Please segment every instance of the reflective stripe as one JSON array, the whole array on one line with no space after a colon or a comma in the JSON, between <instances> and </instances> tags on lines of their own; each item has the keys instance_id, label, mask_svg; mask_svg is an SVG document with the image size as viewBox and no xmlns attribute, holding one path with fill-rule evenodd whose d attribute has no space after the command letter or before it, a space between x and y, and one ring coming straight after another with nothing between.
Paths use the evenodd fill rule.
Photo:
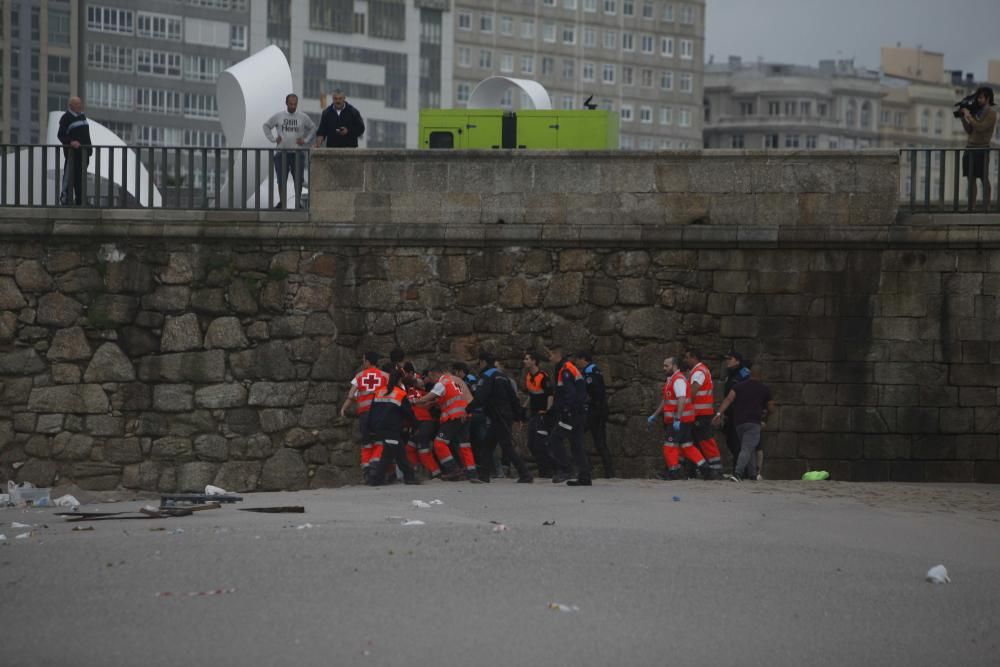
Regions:
<instances>
[{"instance_id":1,"label":"reflective stripe","mask_svg":"<svg viewBox=\"0 0 1000 667\"><path fill-rule=\"evenodd\" d=\"M568 371L573 376L574 380L582 379L582 375L572 362L566 361L558 371L557 374L557 386L564 386L563 377L563 371Z\"/></svg>"},{"instance_id":2,"label":"reflective stripe","mask_svg":"<svg viewBox=\"0 0 1000 667\"><path fill-rule=\"evenodd\" d=\"M465 414L468 403L462 395L461 391L450 376L442 375L439 381L445 389L445 394L437 399L441 409L441 422L444 423L451 421Z\"/></svg>"},{"instance_id":3,"label":"reflective stripe","mask_svg":"<svg viewBox=\"0 0 1000 667\"><path fill-rule=\"evenodd\" d=\"M399 444L399 440L392 440L386 439L385 441L384 439L384 444L394 445L398 445Z\"/></svg>"},{"instance_id":4,"label":"reflective stripe","mask_svg":"<svg viewBox=\"0 0 1000 667\"><path fill-rule=\"evenodd\" d=\"M663 388L663 393L662 410L665 423L672 423L677 412L677 408L679 404L679 398L674 395L674 385L677 380L682 380L687 383L685 376L678 370L668 379ZM688 400L679 416L682 421L687 422L693 421L695 416L694 406L690 400Z\"/></svg>"}]
</instances>

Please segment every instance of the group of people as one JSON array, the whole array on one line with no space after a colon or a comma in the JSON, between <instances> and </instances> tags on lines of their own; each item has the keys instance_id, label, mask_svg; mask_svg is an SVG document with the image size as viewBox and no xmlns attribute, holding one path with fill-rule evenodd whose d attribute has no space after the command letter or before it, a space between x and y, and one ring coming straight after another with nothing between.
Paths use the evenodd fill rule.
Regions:
<instances>
[{"instance_id":1,"label":"group of people","mask_svg":"<svg viewBox=\"0 0 1000 667\"><path fill-rule=\"evenodd\" d=\"M458 361L447 368L436 364L419 373L401 349L392 351L388 363L380 367L378 353L366 352L340 411L342 418L353 407L359 426L364 483L376 486L395 480L397 473L405 484L418 484L417 468L421 466L432 479L485 483L502 474L504 463L516 470L518 483L531 483L536 479L514 444L514 428L527 427L527 448L537 467L537 476L570 486L591 486L593 476L584 436L589 432L601 460L605 477L615 477L615 468L606 437L608 406L604 376L588 351L567 355L557 346L542 353L525 352L523 386L503 370L489 351L479 354L477 373ZM738 352L727 355L726 398L715 413L712 374L697 350L689 349L682 358L668 357L662 366L668 377L663 386L661 403L649 418L651 426L662 416L664 470L656 476L667 481L687 476L681 465L681 455L705 480L722 478L722 460L712 430L727 418L727 440L736 465L730 479L756 479L758 474L761 424L774 407L769 390L755 378ZM542 369L544 358L553 365L552 374Z\"/></svg>"}]
</instances>

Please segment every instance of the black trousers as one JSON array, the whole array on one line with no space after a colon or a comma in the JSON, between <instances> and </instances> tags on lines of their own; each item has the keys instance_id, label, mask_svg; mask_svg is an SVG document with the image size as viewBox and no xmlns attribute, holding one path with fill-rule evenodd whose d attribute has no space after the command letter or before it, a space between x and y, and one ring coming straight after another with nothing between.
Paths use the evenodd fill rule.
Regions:
<instances>
[{"instance_id":1,"label":"black trousers","mask_svg":"<svg viewBox=\"0 0 1000 667\"><path fill-rule=\"evenodd\" d=\"M512 440L512 422L492 416L489 420L489 425L478 456L479 474L481 479L488 480L490 471L492 470L493 456L496 446L500 446L502 454L510 460L521 477L526 477L530 476L527 466L515 449Z\"/></svg>"},{"instance_id":2,"label":"black trousers","mask_svg":"<svg viewBox=\"0 0 1000 667\"><path fill-rule=\"evenodd\" d=\"M61 204L68 205L74 203L80 206L83 202L83 180L86 176L86 172L89 162L89 156L84 149L75 149L69 148L65 158L61 189Z\"/></svg>"},{"instance_id":3,"label":"black trousers","mask_svg":"<svg viewBox=\"0 0 1000 667\"><path fill-rule=\"evenodd\" d=\"M553 471L556 467L548 448L548 442L550 427L548 416L544 414L535 414L530 417L528 424L527 446L538 467L539 475L543 477L551 477Z\"/></svg>"},{"instance_id":4,"label":"black trousers","mask_svg":"<svg viewBox=\"0 0 1000 667\"><path fill-rule=\"evenodd\" d=\"M591 468L584 444L585 416L581 413L568 413L560 416L554 420L549 436L549 449L559 472L572 476L574 464L576 469L577 480L591 480ZM568 436L570 440L572 456L572 464L562 441L564 436Z\"/></svg>"},{"instance_id":5,"label":"black trousers","mask_svg":"<svg viewBox=\"0 0 1000 667\"><path fill-rule=\"evenodd\" d=\"M595 447L601 459L606 478L611 478L615 476L614 463L609 449L607 443L606 429L607 421L606 415L602 412L588 412L586 416L586 430L590 432Z\"/></svg>"},{"instance_id":6,"label":"black trousers","mask_svg":"<svg viewBox=\"0 0 1000 667\"><path fill-rule=\"evenodd\" d=\"M383 447L381 456L375 465L374 469L369 478L369 485L378 485L384 483L386 473L390 465L395 464L402 471L404 480L411 481L415 479L415 474L413 469L406 457L405 450L405 444L400 435L389 438L376 438L375 444Z\"/></svg>"},{"instance_id":7,"label":"black trousers","mask_svg":"<svg viewBox=\"0 0 1000 667\"><path fill-rule=\"evenodd\" d=\"M286 150L276 152L274 156L274 166L279 186L278 197L278 206L282 208L286 206L285 199L288 175L292 174L295 192L295 208L299 208L301 204L301 197L303 186L304 170L306 159L306 152L301 150Z\"/></svg>"}]
</instances>

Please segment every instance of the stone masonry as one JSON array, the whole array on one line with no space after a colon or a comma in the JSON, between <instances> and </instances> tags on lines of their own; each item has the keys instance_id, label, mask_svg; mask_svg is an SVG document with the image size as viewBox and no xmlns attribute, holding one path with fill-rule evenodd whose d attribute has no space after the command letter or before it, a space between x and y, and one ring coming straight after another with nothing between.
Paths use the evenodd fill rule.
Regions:
<instances>
[{"instance_id":1,"label":"stone masonry","mask_svg":"<svg viewBox=\"0 0 1000 667\"><path fill-rule=\"evenodd\" d=\"M809 467L828 469L837 480L1000 481L998 438L1000 252L989 228L899 221L881 204L858 219L850 191L817 219L791 180L780 185L797 205L780 216L767 210L782 198L767 199L745 225L711 194L694 217L665 221L662 202L625 221L605 212L576 219L574 197L562 198L564 218L557 224L493 220L487 194L477 193L479 218L442 221L443 208L411 226L383 220L339 222L323 200L336 197L314 180L311 217L295 214L120 211L2 211L0 258L0 477L46 485L68 481L96 490L196 491L211 483L236 491L313 488L354 482L360 479L353 421L336 417L363 350L402 346L419 365L434 360L471 359L482 349L494 350L507 368L518 369L522 352L552 342L594 349L610 382L610 440L620 472L645 477L661 465L658 438L646 432L644 419L657 405L662 357L690 344L703 348L721 374L720 356L732 345L754 360L781 407L768 426L766 475L796 478ZM525 198L539 181L558 191L557 162L533 158ZM377 152L357 152L366 184L397 182L380 174ZM688 186L707 187L693 157L682 157ZM640 156L625 168L663 173L664 165ZM392 192L381 215L393 218L406 200ZM849 166L825 165L859 174L873 166L848 155ZM618 205L625 201L630 180L619 183ZM415 185L415 168L404 167L404 182ZM395 153L385 162L398 171Z\"/></svg>"}]
</instances>

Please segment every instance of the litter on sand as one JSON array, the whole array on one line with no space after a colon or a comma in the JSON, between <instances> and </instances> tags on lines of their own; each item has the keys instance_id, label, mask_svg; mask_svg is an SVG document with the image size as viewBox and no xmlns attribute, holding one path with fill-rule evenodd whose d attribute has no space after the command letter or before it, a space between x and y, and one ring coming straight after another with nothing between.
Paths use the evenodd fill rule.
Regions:
<instances>
[{"instance_id":1,"label":"litter on sand","mask_svg":"<svg viewBox=\"0 0 1000 667\"><path fill-rule=\"evenodd\" d=\"M17 522L12 522L11 527L16 529L23 528L29 528L33 527L32 524L28 524Z\"/></svg>"},{"instance_id":2,"label":"litter on sand","mask_svg":"<svg viewBox=\"0 0 1000 667\"><path fill-rule=\"evenodd\" d=\"M548 521L543 521L542 525L545 526L553 526L557 523L553 520L546 520Z\"/></svg>"},{"instance_id":3,"label":"litter on sand","mask_svg":"<svg viewBox=\"0 0 1000 667\"><path fill-rule=\"evenodd\" d=\"M678 496L673 496L672 499L673 502L680 502L681 500L682 499Z\"/></svg>"},{"instance_id":4,"label":"litter on sand","mask_svg":"<svg viewBox=\"0 0 1000 667\"><path fill-rule=\"evenodd\" d=\"M425 525L425 522L418 520L405 520L400 524L403 526L412 526Z\"/></svg>"},{"instance_id":5,"label":"litter on sand","mask_svg":"<svg viewBox=\"0 0 1000 667\"><path fill-rule=\"evenodd\" d=\"M7 539L5 534L0 534L0 542L8 540Z\"/></svg>"},{"instance_id":6,"label":"litter on sand","mask_svg":"<svg viewBox=\"0 0 1000 667\"><path fill-rule=\"evenodd\" d=\"M68 507L72 508L77 507L81 504L74 496L67 494L55 499L53 502L53 504L59 507Z\"/></svg>"},{"instance_id":7,"label":"litter on sand","mask_svg":"<svg viewBox=\"0 0 1000 667\"><path fill-rule=\"evenodd\" d=\"M443 501L442 501L438 499L435 499L431 501L428 503L431 505L444 505Z\"/></svg>"},{"instance_id":8,"label":"litter on sand","mask_svg":"<svg viewBox=\"0 0 1000 667\"><path fill-rule=\"evenodd\" d=\"M549 609L558 611L563 612L577 612L581 609L576 605L568 605L560 603L553 602L548 605Z\"/></svg>"},{"instance_id":9,"label":"litter on sand","mask_svg":"<svg viewBox=\"0 0 1000 667\"><path fill-rule=\"evenodd\" d=\"M304 513L306 509L302 506L279 506L275 507L244 508L240 508L241 511L264 513Z\"/></svg>"},{"instance_id":10,"label":"litter on sand","mask_svg":"<svg viewBox=\"0 0 1000 667\"><path fill-rule=\"evenodd\" d=\"M931 583L938 584L950 583L951 581L945 566L939 564L929 569L926 575L926 580Z\"/></svg>"},{"instance_id":11,"label":"litter on sand","mask_svg":"<svg viewBox=\"0 0 1000 667\"><path fill-rule=\"evenodd\" d=\"M93 531L95 530L93 526L85 526L87 527L79 526L74 526L72 530L72 532L78 532Z\"/></svg>"},{"instance_id":12,"label":"litter on sand","mask_svg":"<svg viewBox=\"0 0 1000 667\"><path fill-rule=\"evenodd\" d=\"M228 495L228 492L220 487L212 485L206 485L204 494L210 496L217 495Z\"/></svg>"},{"instance_id":13,"label":"litter on sand","mask_svg":"<svg viewBox=\"0 0 1000 667\"><path fill-rule=\"evenodd\" d=\"M30 531L28 532L22 533L15 536L15 539L26 539L30 537L31 536L31 532Z\"/></svg>"},{"instance_id":14,"label":"litter on sand","mask_svg":"<svg viewBox=\"0 0 1000 667\"><path fill-rule=\"evenodd\" d=\"M497 523L493 528L493 532L505 532L509 530L507 526L501 523Z\"/></svg>"},{"instance_id":15,"label":"litter on sand","mask_svg":"<svg viewBox=\"0 0 1000 667\"><path fill-rule=\"evenodd\" d=\"M829 479L830 475L829 472L825 471L818 470L816 471L809 471L803 474L802 480L807 481L821 481Z\"/></svg>"},{"instance_id":16,"label":"litter on sand","mask_svg":"<svg viewBox=\"0 0 1000 667\"><path fill-rule=\"evenodd\" d=\"M310 529L314 527L314 525L310 523L307 522L307 523L299 525L295 527L298 530Z\"/></svg>"},{"instance_id":17,"label":"litter on sand","mask_svg":"<svg viewBox=\"0 0 1000 667\"><path fill-rule=\"evenodd\" d=\"M431 507L430 504L420 500L413 500L412 505L417 508L426 509Z\"/></svg>"}]
</instances>

